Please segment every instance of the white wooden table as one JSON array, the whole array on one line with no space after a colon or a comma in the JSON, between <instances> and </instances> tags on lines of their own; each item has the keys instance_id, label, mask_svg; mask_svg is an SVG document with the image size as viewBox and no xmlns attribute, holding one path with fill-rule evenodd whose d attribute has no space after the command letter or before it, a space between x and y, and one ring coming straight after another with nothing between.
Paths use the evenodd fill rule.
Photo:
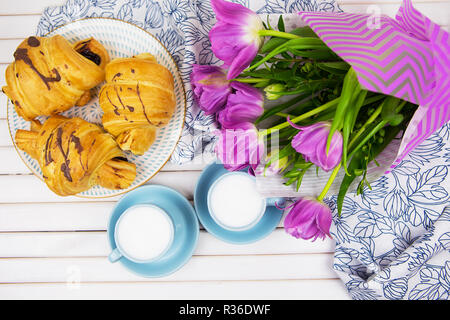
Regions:
<instances>
[{"instance_id":1,"label":"white wooden table","mask_svg":"<svg viewBox=\"0 0 450 320\"><path fill-rule=\"evenodd\" d=\"M112 264L107 261L109 247L106 236L107 220L117 198L94 201L74 197L64 198L52 194L42 182L32 175L19 158L12 144L8 131L6 119L6 96L0 95L0 299L221 299L349 299L346 289L332 268L334 245L333 240L310 242L294 239L284 232L282 225L266 239L250 245L231 245L218 240L202 229L199 238L198 246L191 260L179 271L167 277L155 279L142 278L125 270L120 263ZM63 4L65 0L0 0L0 86L5 84L3 75L15 49L24 38L35 33L40 14L45 7ZM204 165L175 166L168 164L148 183L165 185L176 189L192 201L195 183ZM400 4L400 0L340 0L342 9L349 12L366 12L379 9L381 13L394 16ZM417 8L448 30L450 22L450 0L418 0L413 2ZM369 6L377 3L376 9Z\"/></svg>"}]
</instances>

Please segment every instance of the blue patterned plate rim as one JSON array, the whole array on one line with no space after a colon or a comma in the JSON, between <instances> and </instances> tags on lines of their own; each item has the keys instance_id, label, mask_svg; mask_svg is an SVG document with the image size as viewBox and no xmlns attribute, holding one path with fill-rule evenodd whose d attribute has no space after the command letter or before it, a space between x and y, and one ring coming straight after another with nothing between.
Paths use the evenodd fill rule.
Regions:
<instances>
[{"instance_id":1,"label":"blue patterned plate rim","mask_svg":"<svg viewBox=\"0 0 450 320\"><path fill-rule=\"evenodd\" d=\"M163 209L171 218L174 224L175 230L174 237L172 245L166 253L158 260L145 263L136 263L123 257L116 263L120 263L123 267L135 274L149 278L164 277L177 271L187 263L195 251L199 236L199 223L194 209L189 201L182 195L174 189L160 185L147 185L137 188L122 196L111 212L108 222L107 236L110 249L113 250L117 247L114 240L114 231L115 225L118 219L126 210L132 206L142 204L153 204Z\"/></svg>"},{"instance_id":2,"label":"blue patterned plate rim","mask_svg":"<svg viewBox=\"0 0 450 320\"><path fill-rule=\"evenodd\" d=\"M246 244L255 242L264 238L270 234L278 225L282 218L283 212L272 206L268 206L261 220L254 226L248 230L238 231L232 231L224 229L214 221L209 212L207 204L207 192L215 180L229 171L224 168L222 164L215 161L205 168L198 180L195 188L194 199L195 209L200 222L206 230L219 239L229 243L238 244ZM247 170L242 170L243 172L247 172Z\"/></svg>"}]
</instances>

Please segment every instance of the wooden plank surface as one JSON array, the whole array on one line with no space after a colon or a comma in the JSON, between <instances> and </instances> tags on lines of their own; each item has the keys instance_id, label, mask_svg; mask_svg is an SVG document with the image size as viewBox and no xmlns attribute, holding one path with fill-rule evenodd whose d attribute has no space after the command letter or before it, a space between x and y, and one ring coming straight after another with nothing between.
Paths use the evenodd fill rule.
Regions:
<instances>
[{"instance_id":1,"label":"wooden plank surface","mask_svg":"<svg viewBox=\"0 0 450 320\"><path fill-rule=\"evenodd\" d=\"M5 258L73 257L105 257L111 252L106 232L89 230L90 232L16 232L0 233L0 257ZM265 238L255 243L242 245L226 243L216 238L204 230L200 230L198 245L194 253L197 256L219 255L223 256L236 255L263 255L312 254L316 253L325 254L332 254L334 250L334 241L330 239L313 242L300 241L287 235L283 228L279 228ZM98 226L105 231L106 225Z\"/></svg>"},{"instance_id":2,"label":"wooden plank surface","mask_svg":"<svg viewBox=\"0 0 450 320\"><path fill-rule=\"evenodd\" d=\"M321 299L330 300L349 300L341 281L337 279L305 280L298 280L238 281L190 281L168 282L131 282L119 283L115 282L101 283L80 282L82 279L77 268L73 267L67 270L67 281L63 283L40 283L0 284L0 299L21 299L25 296L31 299L97 299L101 297L105 299L148 299L169 300L190 299L195 300L199 299L204 300L222 299L233 300L249 299L256 300L302 299L309 300Z\"/></svg>"},{"instance_id":3,"label":"wooden plank surface","mask_svg":"<svg viewBox=\"0 0 450 320\"><path fill-rule=\"evenodd\" d=\"M194 256L185 267L170 276L157 279L142 278L124 270L120 263L110 264L106 258L110 250L106 233L108 217L119 197L97 200L74 197L59 197L50 192L40 180L33 176L17 155L8 132L5 107L0 107L0 299L34 298L43 299L109 299L329 299L349 299L346 289L332 268L334 245L332 240L311 242L298 240L288 236L280 225L270 236L253 244L243 245L232 245L219 240L202 229ZM66 0L3 0L0 9L0 75L4 73L16 47L26 37L35 33L41 12L48 6L62 5ZM173 188L192 201L195 184L206 163L196 163L184 166L167 164L149 183L166 185ZM400 6L400 0L340 0L341 8L346 12L371 13L375 4L379 12L393 17ZM450 23L450 0L419 0L413 2L415 7L448 30ZM6 96L0 93L0 106L6 106ZM4 78L0 76L0 86L5 84Z\"/></svg>"}]
</instances>

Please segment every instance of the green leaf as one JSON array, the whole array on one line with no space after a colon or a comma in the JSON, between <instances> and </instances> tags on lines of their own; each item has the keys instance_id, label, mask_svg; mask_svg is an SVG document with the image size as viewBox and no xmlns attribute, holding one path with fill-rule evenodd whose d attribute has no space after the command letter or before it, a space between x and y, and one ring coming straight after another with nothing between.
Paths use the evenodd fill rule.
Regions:
<instances>
[{"instance_id":1,"label":"green leaf","mask_svg":"<svg viewBox=\"0 0 450 320\"><path fill-rule=\"evenodd\" d=\"M390 125L395 126L399 125L403 120L404 119L403 115L399 113L399 110L406 102L398 98L391 96L390 96L385 99L381 113L381 115L382 119L390 123Z\"/></svg>"},{"instance_id":2,"label":"green leaf","mask_svg":"<svg viewBox=\"0 0 450 320\"><path fill-rule=\"evenodd\" d=\"M303 178L305 173L306 173L306 170L303 170L299 176L297 178L296 191L298 192L299 189L301 185L302 181Z\"/></svg>"},{"instance_id":3,"label":"green leaf","mask_svg":"<svg viewBox=\"0 0 450 320\"><path fill-rule=\"evenodd\" d=\"M338 216L340 217L345 196L350 186L354 180L355 180L356 176L354 173L354 171L362 169L363 161L364 154L360 152L356 154L355 154L351 160L348 166L348 171L352 173L349 175L345 174L340 186L339 191L337 198L337 202Z\"/></svg>"},{"instance_id":4,"label":"green leaf","mask_svg":"<svg viewBox=\"0 0 450 320\"><path fill-rule=\"evenodd\" d=\"M297 179L297 177L292 177L294 178L290 178L287 182L283 183L288 186L289 185L290 185L296 181Z\"/></svg>"},{"instance_id":5,"label":"green leaf","mask_svg":"<svg viewBox=\"0 0 450 320\"><path fill-rule=\"evenodd\" d=\"M341 98L337 107L334 119L331 126L327 141L327 151L328 153L331 142L333 136L336 130L340 130L343 126L344 118L349 107L353 99L358 96L361 89L357 77L356 72L351 67L344 78L343 88L341 94Z\"/></svg>"},{"instance_id":6,"label":"green leaf","mask_svg":"<svg viewBox=\"0 0 450 320\"><path fill-rule=\"evenodd\" d=\"M349 175L347 168L347 156L349 140L350 135L353 130L358 114L362 106L368 92L367 90L361 90L354 101L351 102L353 106L349 108L344 117L343 130L342 129L343 141L343 145L342 160L345 172Z\"/></svg>"},{"instance_id":7,"label":"green leaf","mask_svg":"<svg viewBox=\"0 0 450 320\"><path fill-rule=\"evenodd\" d=\"M267 41L262 47L260 50L261 53L265 53L271 51L277 47L287 42L289 40L284 38L273 37ZM318 38L316 34L313 32L311 28L307 27L300 27L302 28L297 28L289 32L291 34L297 35L301 37Z\"/></svg>"},{"instance_id":8,"label":"green leaf","mask_svg":"<svg viewBox=\"0 0 450 320\"><path fill-rule=\"evenodd\" d=\"M273 37L270 39L261 47L260 52L260 53L264 53L269 52L280 46L286 42L288 41L288 39Z\"/></svg>"},{"instance_id":9,"label":"green leaf","mask_svg":"<svg viewBox=\"0 0 450 320\"><path fill-rule=\"evenodd\" d=\"M396 110L402 100L398 98L392 96L388 96L383 103L381 114L382 118L386 120L391 116L397 114Z\"/></svg>"},{"instance_id":10,"label":"green leaf","mask_svg":"<svg viewBox=\"0 0 450 320\"><path fill-rule=\"evenodd\" d=\"M348 63L339 61L340 62L320 62L316 64L318 68L333 74L338 74L338 75L347 73L350 66Z\"/></svg>"},{"instance_id":11,"label":"green leaf","mask_svg":"<svg viewBox=\"0 0 450 320\"><path fill-rule=\"evenodd\" d=\"M290 145L292 144L289 144L272 156L267 163L266 166L267 167L275 161L282 158L287 157L291 155L296 153L296 150Z\"/></svg>"},{"instance_id":12,"label":"green leaf","mask_svg":"<svg viewBox=\"0 0 450 320\"><path fill-rule=\"evenodd\" d=\"M305 27L300 27L295 29L290 32L289 33L302 37L318 38L317 34L309 27L307 26L303 26Z\"/></svg>"},{"instance_id":13,"label":"green leaf","mask_svg":"<svg viewBox=\"0 0 450 320\"><path fill-rule=\"evenodd\" d=\"M404 116L401 114L396 114L389 118L389 124L393 126L397 126L404 120Z\"/></svg>"},{"instance_id":14,"label":"green leaf","mask_svg":"<svg viewBox=\"0 0 450 320\"><path fill-rule=\"evenodd\" d=\"M267 110L265 110L263 114L256 120L255 124L257 124L262 121L279 112L283 111L289 107L290 107L294 105L304 99L308 96L308 94L304 94L302 95L296 96L296 97L284 103Z\"/></svg>"},{"instance_id":15,"label":"green leaf","mask_svg":"<svg viewBox=\"0 0 450 320\"><path fill-rule=\"evenodd\" d=\"M288 69L289 70L284 70L282 71L274 72L273 77L274 80L287 81L293 77L292 70Z\"/></svg>"},{"instance_id":16,"label":"green leaf","mask_svg":"<svg viewBox=\"0 0 450 320\"><path fill-rule=\"evenodd\" d=\"M281 53L286 51L288 47L295 49L314 49L327 48L323 41L318 38L308 37L300 37L302 38L290 39L284 42L277 46L272 45L269 51L264 58L253 64L247 68L247 71L254 69ZM266 51L261 50L262 53L265 53ZM263 49L266 49L263 45ZM272 39L267 42L269 43Z\"/></svg>"},{"instance_id":17,"label":"green leaf","mask_svg":"<svg viewBox=\"0 0 450 320\"><path fill-rule=\"evenodd\" d=\"M253 86L257 88L263 88L270 84L270 80L266 80L268 81L262 81L255 84Z\"/></svg>"},{"instance_id":18,"label":"green leaf","mask_svg":"<svg viewBox=\"0 0 450 320\"><path fill-rule=\"evenodd\" d=\"M279 16L278 25L278 30L284 32L285 32L285 26L284 22L283 17L282 15Z\"/></svg>"},{"instance_id":19,"label":"green leaf","mask_svg":"<svg viewBox=\"0 0 450 320\"><path fill-rule=\"evenodd\" d=\"M387 124L388 122L384 120L380 120L374 122L368 126L364 132L357 141L358 142L359 142L355 148L351 151L349 157L350 157L357 152L365 145L367 141L371 138Z\"/></svg>"},{"instance_id":20,"label":"green leaf","mask_svg":"<svg viewBox=\"0 0 450 320\"><path fill-rule=\"evenodd\" d=\"M285 179L286 178L289 178L298 177L301 172L302 171L297 170L294 170L290 171L284 174Z\"/></svg>"},{"instance_id":21,"label":"green leaf","mask_svg":"<svg viewBox=\"0 0 450 320\"><path fill-rule=\"evenodd\" d=\"M387 128L383 143L374 144L371 146L371 150L370 155L366 162L364 158L365 154L360 150L356 151L348 167L348 171L352 174L350 176L345 174L339 190L337 202L338 213L340 217L344 198L348 190L350 185L354 180L358 176L366 173L367 168L367 164L374 160L392 141L399 133L403 128L400 126L391 126ZM364 181L368 182L367 180Z\"/></svg>"}]
</instances>

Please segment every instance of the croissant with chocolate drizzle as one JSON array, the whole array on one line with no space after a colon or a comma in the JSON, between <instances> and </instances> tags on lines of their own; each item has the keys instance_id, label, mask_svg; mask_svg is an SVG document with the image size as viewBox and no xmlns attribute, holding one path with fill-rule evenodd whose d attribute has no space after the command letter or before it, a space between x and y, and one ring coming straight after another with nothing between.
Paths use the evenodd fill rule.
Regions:
<instances>
[{"instance_id":1,"label":"croissant with chocolate drizzle","mask_svg":"<svg viewBox=\"0 0 450 320\"><path fill-rule=\"evenodd\" d=\"M33 158L37 160L42 171L44 180L50 189L57 194L63 196L74 195L87 190L96 185L102 186L109 189L126 189L131 185L136 176L136 168L135 164L128 162L123 153L111 135L103 131L99 126L90 123L80 118L66 118L62 116L52 116L43 124L36 120L32 121L30 131L24 130L17 130L15 138L16 144L20 149L26 152Z\"/></svg>"},{"instance_id":2,"label":"croissant with chocolate drizzle","mask_svg":"<svg viewBox=\"0 0 450 320\"><path fill-rule=\"evenodd\" d=\"M105 129L115 137L117 142L122 149L137 155L143 155L154 142L158 128L167 125L174 112L176 103L174 91L174 83L173 76L167 68L159 64L151 54L145 53L129 58L120 58L112 60L106 67L106 83L102 88L99 95L99 103L104 112L102 122Z\"/></svg>"},{"instance_id":3,"label":"croissant with chocolate drizzle","mask_svg":"<svg viewBox=\"0 0 450 320\"><path fill-rule=\"evenodd\" d=\"M67 110L76 105L81 106L87 103L91 98L90 89L104 81L105 75L104 69L110 58L105 48L93 38L82 40L72 45L61 35L56 35L49 38L31 36L24 40L18 47L14 53L14 61L7 67L5 75L7 86L1 88L15 106L17 113L26 120L32 120L41 115L48 116L60 113Z\"/></svg>"}]
</instances>

